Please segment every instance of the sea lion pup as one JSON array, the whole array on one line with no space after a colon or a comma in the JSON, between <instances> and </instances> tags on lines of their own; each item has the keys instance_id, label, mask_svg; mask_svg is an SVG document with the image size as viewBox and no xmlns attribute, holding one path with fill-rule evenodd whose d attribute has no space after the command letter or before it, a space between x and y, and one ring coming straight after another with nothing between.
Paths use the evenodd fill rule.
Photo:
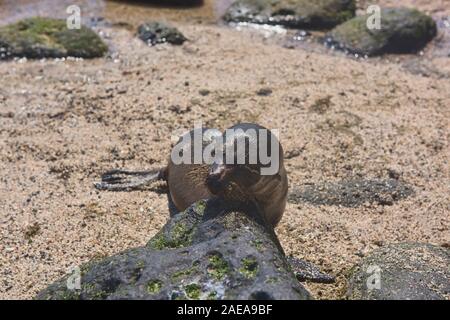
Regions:
<instances>
[{"instance_id":1,"label":"sea lion pup","mask_svg":"<svg viewBox=\"0 0 450 320\"><path fill-rule=\"evenodd\" d=\"M242 123L231 127L224 132L223 139L222 157L217 157L212 164L206 180L206 184L210 192L215 195L231 201L250 202L256 206L264 221L272 228L278 224L285 210L288 190L288 180L283 159L283 150L276 136L269 130L257 124L249 123Z\"/></svg>"},{"instance_id":2,"label":"sea lion pup","mask_svg":"<svg viewBox=\"0 0 450 320\"><path fill-rule=\"evenodd\" d=\"M283 158L283 150L276 136L269 130L257 124L249 123L241 123L227 129L223 135L216 129L197 128L183 135L173 148L166 167L150 171L135 171L113 170L102 175L102 182L94 184L97 189L115 191L127 191L139 188L158 180L167 180L169 191L169 204L173 204L177 212L181 212L197 201L214 197L218 197L230 203L252 203L257 209L258 213L268 232L272 234L275 243L281 252L285 253L275 234L274 229L281 219L286 206L288 187L288 181ZM287 257L290 264L297 277L301 281L308 280L314 282L329 283L334 282L334 278L321 272L315 265L303 260ZM189 159L189 163L181 162L177 158ZM201 146L196 148L196 143ZM196 154L200 150L201 155Z\"/></svg>"},{"instance_id":3,"label":"sea lion pup","mask_svg":"<svg viewBox=\"0 0 450 320\"><path fill-rule=\"evenodd\" d=\"M95 184L97 189L115 191L123 191L136 189L149 184L157 180L167 180L170 198L178 211L183 211L192 204L199 200L217 196L232 201L253 202L263 215L263 219L272 227L276 226L281 219L286 205L288 182L283 162L283 150L276 136L269 130L259 125L250 123L242 123L227 129L223 136L218 129L197 128L182 136L174 147L168 160L168 165L162 169L151 171L135 171L113 170L104 174L100 183ZM200 154L195 160L195 139L201 139ZM189 151L189 155L184 154Z\"/></svg>"}]
</instances>

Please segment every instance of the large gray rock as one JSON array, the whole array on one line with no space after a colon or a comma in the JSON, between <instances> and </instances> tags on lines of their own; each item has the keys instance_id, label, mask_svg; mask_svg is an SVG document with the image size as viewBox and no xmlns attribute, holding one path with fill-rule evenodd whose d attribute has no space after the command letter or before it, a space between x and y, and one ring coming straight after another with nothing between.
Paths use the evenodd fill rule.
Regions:
<instances>
[{"instance_id":1,"label":"large gray rock","mask_svg":"<svg viewBox=\"0 0 450 320\"><path fill-rule=\"evenodd\" d=\"M73 57L90 58L100 57L104 55L108 49L106 45L96 33L87 27L81 26L81 29L68 29L65 20L36 17L23 20L16 23L0 27L0 59L7 59L15 57L22 57L39 59L42 58L59 58L71 56Z\"/></svg>"},{"instance_id":2,"label":"large gray rock","mask_svg":"<svg viewBox=\"0 0 450 320\"><path fill-rule=\"evenodd\" d=\"M364 259L350 271L348 281L348 290L347 295L348 299L401 300L421 300L450 299L450 249L421 243L399 243L378 249Z\"/></svg>"},{"instance_id":3,"label":"large gray rock","mask_svg":"<svg viewBox=\"0 0 450 320\"><path fill-rule=\"evenodd\" d=\"M407 53L416 51L422 48L437 35L437 28L436 24L432 18L414 9L404 8L387 8L381 10L381 28L368 30L367 21L369 15L358 16L338 26L325 36L325 40L328 45L353 53L371 56L386 53Z\"/></svg>"},{"instance_id":4,"label":"large gray rock","mask_svg":"<svg viewBox=\"0 0 450 320\"><path fill-rule=\"evenodd\" d=\"M318 0L314 1L308 0L237 0L229 8L223 18L228 22L248 22L261 24L282 25L291 28L301 28L322 29L331 28L355 16L355 0Z\"/></svg>"},{"instance_id":5,"label":"large gray rock","mask_svg":"<svg viewBox=\"0 0 450 320\"><path fill-rule=\"evenodd\" d=\"M140 39L148 44L153 45L164 43L168 43L176 45L181 45L187 40L183 34L177 29L164 23L160 22L149 22L143 24L138 27L137 35Z\"/></svg>"},{"instance_id":6,"label":"large gray rock","mask_svg":"<svg viewBox=\"0 0 450 320\"><path fill-rule=\"evenodd\" d=\"M244 214L242 210L226 209L223 203L215 201L201 201L188 208L185 212L175 215L146 246L133 249L105 259L89 263L81 267L81 290L67 290L67 276L51 285L37 295L37 299L309 299L310 295L295 278L284 256L277 245L274 233L265 229L254 214L254 210L248 210L249 214Z\"/></svg>"}]
</instances>

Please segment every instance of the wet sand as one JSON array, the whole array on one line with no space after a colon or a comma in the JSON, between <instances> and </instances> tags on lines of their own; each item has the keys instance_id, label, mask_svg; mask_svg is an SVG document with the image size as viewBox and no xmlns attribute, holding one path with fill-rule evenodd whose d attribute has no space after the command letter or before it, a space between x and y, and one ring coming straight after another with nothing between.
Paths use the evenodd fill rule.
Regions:
<instances>
[{"instance_id":1,"label":"wet sand","mask_svg":"<svg viewBox=\"0 0 450 320\"><path fill-rule=\"evenodd\" d=\"M365 203L356 207L349 207L290 202L276 232L287 253L313 262L339 278L336 285L306 284L316 299L341 298L346 286L344 275L354 263L371 250L391 242L418 241L450 246L450 172L449 168L450 110L450 58L441 54L428 59L415 56L419 63L430 62L441 73L413 74L393 59L355 60L340 54L285 48L276 40L265 38L260 32L174 19L174 23L190 40L179 48L167 45L148 47L126 28L104 24L95 27L110 46L111 52L107 58L88 61L76 60L9 61L0 63L0 251L0 298L32 298L36 292L63 275L69 267L146 243L164 224L168 217L167 201L163 186L156 186L145 191L119 193L99 192L92 185L105 170L118 167L133 169L154 168L164 164L171 144L170 137L174 130L191 128L196 120L223 129L239 121L257 122L267 127L280 129L282 146L290 155L286 163L292 190L306 186L337 182L350 178L367 179L388 179L393 173L405 184L414 189L414 195L387 205ZM260 96L255 93L264 87L273 90L270 96ZM428 10L427 1L408 1L418 6L422 4ZM211 92L205 96L199 94L202 88Z\"/></svg>"}]
</instances>

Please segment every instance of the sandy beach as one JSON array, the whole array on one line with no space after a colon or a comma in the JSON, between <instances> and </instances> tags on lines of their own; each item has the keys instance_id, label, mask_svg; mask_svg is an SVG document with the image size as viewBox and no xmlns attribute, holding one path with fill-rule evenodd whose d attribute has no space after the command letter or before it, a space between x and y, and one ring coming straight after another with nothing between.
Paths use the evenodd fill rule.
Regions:
<instances>
[{"instance_id":1,"label":"sandy beach","mask_svg":"<svg viewBox=\"0 0 450 320\"><path fill-rule=\"evenodd\" d=\"M103 172L111 168L148 169L164 166L172 143L171 137L176 130L192 128L195 121L202 121L204 125L224 129L238 122L257 122L271 129L279 129L281 142L288 157L286 163L291 191L311 185L319 186L352 178L369 180L395 178L415 190L412 196L384 205L368 202L352 207L289 202L283 218L276 231L287 253L312 262L337 277L337 284L305 284L316 299L341 299L346 288L345 273L369 251L389 243L416 241L450 247L450 52L447 34L441 34L421 55L359 59L328 51L285 46L285 34L266 37L261 31L246 28L240 30L215 22L216 6L208 1L205 8L193 8L189 20L176 11L147 8L148 14L128 16L114 13L123 3L99 4L97 11L107 22L93 26L110 47L108 57L90 60L74 59L0 61L0 299L30 299L39 291L65 274L70 267L146 243L168 220L167 199L163 183L142 191L116 193L97 191L93 186ZM150 47L134 36L136 24L159 16L177 26L189 40L182 46L161 45ZM444 1L373 1L382 4L400 3L421 9L435 17L450 17L450 2ZM270 95L257 95L260 89L271 89Z\"/></svg>"}]
</instances>

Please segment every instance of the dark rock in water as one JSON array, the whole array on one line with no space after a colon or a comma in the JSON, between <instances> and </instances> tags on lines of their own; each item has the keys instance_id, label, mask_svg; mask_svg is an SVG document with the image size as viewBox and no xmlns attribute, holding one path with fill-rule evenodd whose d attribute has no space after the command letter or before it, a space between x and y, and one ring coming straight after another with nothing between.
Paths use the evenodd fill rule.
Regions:
<instances>
[{"instance_id":1,"label":"dark rock in water","mask_svg":"<svg viewBox=\"0 0 450 320\"><path fill-rule=\"evenodd\" d=\"M177 29L160 22L151 22L140 25L138 28L137 36L142 40L148 44L153 45L163 43L168 43L176 45L181 45L187 40L181 32Z\"/></svg>"},{"instance_id":2,"label":"dark rock in water","mask_svg":"<svg viewBox=\"0 0 450 320\"><path fill-rule=\"evenodd\" d=\"M91 262L81 267L81 290L67 290L67 277L51 285L37 295L36 299L262 299L310 299L310 295L296 279L278 246L273 233L268 232L255 215L255 211L249 210L247 215L240 210L225 209L223 204L214 200L197 202L185 211L172 217L161 231L150 240L146 246L133 249L99 261Z\"/></svg>"},{"instance_id":3,"label":"dark rock in water","mask_svg":"<svg viewBox=\"0 0 450 320\"><path fill-rule=\"evenodd\" d=\"M347 298L352 299L375 300L437 300L450 299L450 249L421 243L400 243L378 249L364 259L350 271L348 279L348 287Z\"/></svg>"},{"instance_id":4,"label":"dark rock in water","mask_svg":"<svg viewBox=\"0 0 450 320\"><path fill-rule=\"evenodd\" d=\"M308 0L238 0L230 6L223 18L226 22L247 22L260 24L281 25L291 28L300 28L323 29L331 28L355 16L355 0L318 0L314 1Z\"/></svg>"},{"instance_id":5,"label":"dark rock in water","mask_svg":"<svg viewBox=\"0 0 450 320\"><path fill-rule=\"evenodd\" d=\"M0 27L0 59L7 59L15 57L23 57L35 59L46 58L59 58L71 56L73 57L90 58L101 57L107 52L108 48L98 35L89 28L82 26L81 29L68 29L65 20L61 20L46 18L36 17L23 20L16 23Z\"/></svg>"},{"instance_id":6,"label":"dark rock in water","mask_svg":"<svg viewBox=\"0 0 450 320\"><path fill-rule=\"evenodd\" d=\"M145 1L152 5L164 7L195 7L200 6L204 4L204 0L149 0Z\"/></svg>"},{"instance_id":7,"label":"dark rock in water","mask_svg":"<svg viewBox=\"0 0 450 320\"><path fill-rule=\"evenodd\" d=\"M412 188L395 179L379 180L372 180L356 179L341 182L334 184L328 184L307 186L301 189L297 188L292 191L288 197L288 201L294 203L308 202L317 205L339 205L347 207L358 207L366 202L377 203L383 205L391 205L395 202L413 194Z\"/></svg>"},{"instance_id":8,"label":"dark rock in water","mask_svg":"<svg viewBox=\"0 0 450 320\"><path fill-rule=\"evenodd\" d=\"M368 30L367 21L370 15L358 16L338 26L325 36L325 40L326 44L351 53L371 56L386 53L407 53L414 52L422 48L437 35L437 28L436 24L432 18L414 9L404 8L389 8L381 10L381 28Z\"/></svg>"}]
</instances>

